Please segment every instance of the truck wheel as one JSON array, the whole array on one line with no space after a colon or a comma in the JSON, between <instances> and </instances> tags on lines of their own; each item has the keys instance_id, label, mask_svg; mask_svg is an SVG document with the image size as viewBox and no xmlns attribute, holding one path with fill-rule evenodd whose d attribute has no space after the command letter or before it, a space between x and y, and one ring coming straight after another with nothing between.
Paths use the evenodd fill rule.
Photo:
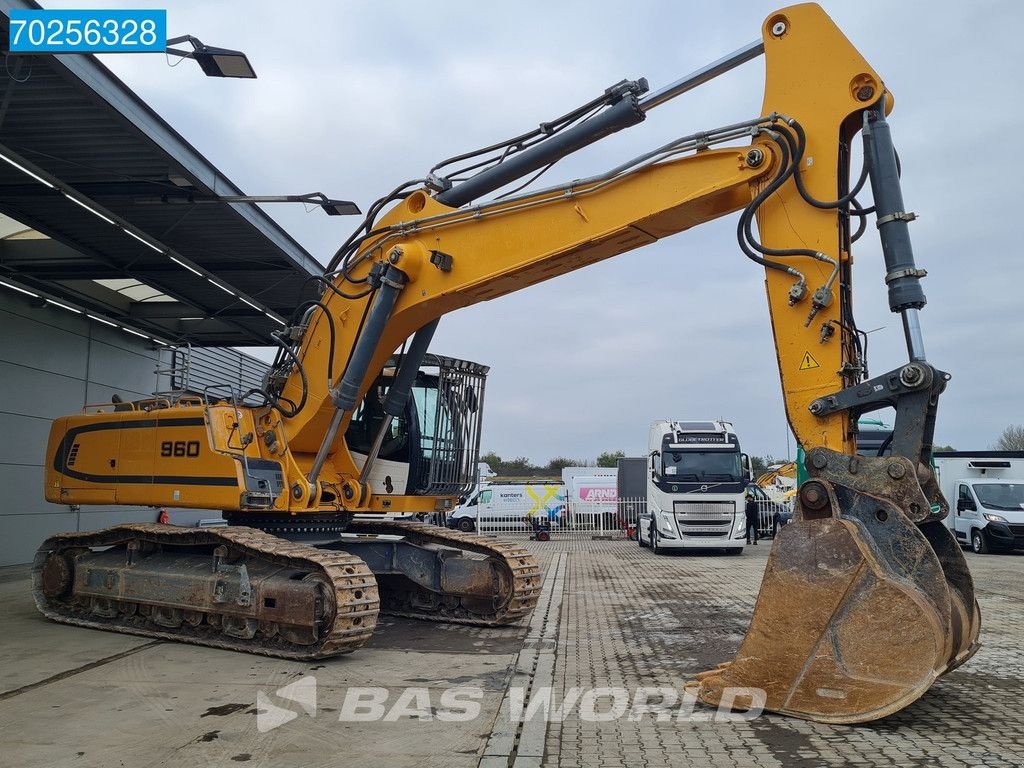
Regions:
<instances>
[{"instance_id":1,"label":"truck wheel","mask_svg":"<svg viewBox=\"0 0 1024 768\"><path fill-rule=\"evenodd\" d=\"M458 521L458 529L463 532L472 533L475 529L475 525L473 519L466 517L468 518L463 518Z\"/></svg>"},{"instance_id":2,"label":"truck wheel","mask_svg":"<svg viewBox=\"0 0 1024 768\"><path fill-rule=\"evenodd\" d=\"M651 533L651 546L652 550L655 555L661 555L665 553L665 550L659 546L657 532L656 528L652 524Z\"/></svg>"},{"instance_id":3,"label":"truck wheel","mask_svg":"<svg viewBox=\"0 0 1024 768\"><path fill-rule=\"evenodd\" d=\"M977 554L987 554L990 550L987 539L983 531L979 529L974 529L972 532L971 545L972 543L972 551Z\"/></svg>"}]
</instances>

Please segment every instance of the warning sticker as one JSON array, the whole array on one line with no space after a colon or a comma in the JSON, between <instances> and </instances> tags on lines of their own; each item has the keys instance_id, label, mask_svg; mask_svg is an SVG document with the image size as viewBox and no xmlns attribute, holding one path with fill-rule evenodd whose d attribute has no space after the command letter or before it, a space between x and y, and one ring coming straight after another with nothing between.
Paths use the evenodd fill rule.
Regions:
<instances>
[{"instance_id":1,"label":"warning sticker","mask_svg":"<svg viewBox=\"0 0 1024 768\"><path fill-rule=\"evenodd\" d=\"M799 370L807 370L821 367L819 363L811 356L809 352L805 352L799 367Z\"/></svg>"}]
</instances>

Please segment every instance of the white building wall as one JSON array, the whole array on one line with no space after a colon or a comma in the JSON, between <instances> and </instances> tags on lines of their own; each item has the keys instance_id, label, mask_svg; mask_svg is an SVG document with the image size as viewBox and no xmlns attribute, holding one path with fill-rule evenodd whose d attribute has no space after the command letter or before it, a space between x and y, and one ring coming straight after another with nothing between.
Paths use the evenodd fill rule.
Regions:
<instances>
[{"instance_id":1,"label":"white building wall","mask_svg":"<svg viewBox=\"0 0 1024 768\"><path fill-rule=\"evenodd\" d=\"M56 532L94 529L128 521L156 521L157 510L148 507L86 506L80 508L47 503L43 496L43 464L51 419L80 411L84 405L110 402L114 393L127 400L150 396L157 388L158 348L151 342L50 305L37 306L38 300L0 289L0 566L30 562L38 545L46 537ZM170 510L173 524L193 525L200 519L220 516L212 511ZM237 378L226 371L225 379ZM166 376L159 384L166 386Z\"/></svg>"}]
</instances>

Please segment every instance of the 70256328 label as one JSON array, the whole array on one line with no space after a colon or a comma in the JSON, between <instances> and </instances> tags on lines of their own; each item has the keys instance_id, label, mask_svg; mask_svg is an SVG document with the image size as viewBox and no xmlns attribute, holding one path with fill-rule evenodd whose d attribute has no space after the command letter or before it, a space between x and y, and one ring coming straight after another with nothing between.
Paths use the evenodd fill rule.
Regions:
<instances>
[{"instance_id":1,"label":"70256328 label","mask_svg":"<svg viewBox=\"0 0 1024 768\"><path fill-rule=\"evenodd\" d=\"M163 52L166 48L166 9L117 10L99 9L57 9L19 10L11 9L10 14L9 49L13 53L150 52Z\"/></svg>"}]
</instances>

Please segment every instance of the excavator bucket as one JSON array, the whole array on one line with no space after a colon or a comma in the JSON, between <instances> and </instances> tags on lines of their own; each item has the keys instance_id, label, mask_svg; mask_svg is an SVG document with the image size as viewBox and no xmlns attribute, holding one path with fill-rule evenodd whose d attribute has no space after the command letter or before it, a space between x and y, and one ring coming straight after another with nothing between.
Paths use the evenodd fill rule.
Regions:
<instances>
[{"instance_id":1,"label":"excavator bucket","mask_svg":"<svg viewBox=\"0 0 1024 768\"><path fill-rule=\"evenodd\" d=\"M897 711L921 696L937 678L966 661L977 650L980 619L971 579L962 552L941 519L928 512L920 523L913 522L892 500L838 485L818 481L813 494L798 494L793 523L781 528L774 542L750 626L733 662L702 674L687 688L703 702L718 706L729 688L751 689L749 702L729 691L735 706L761 705L766 710L827 723L855 723L873 720Z\"/></svg>"}]
</instances>

